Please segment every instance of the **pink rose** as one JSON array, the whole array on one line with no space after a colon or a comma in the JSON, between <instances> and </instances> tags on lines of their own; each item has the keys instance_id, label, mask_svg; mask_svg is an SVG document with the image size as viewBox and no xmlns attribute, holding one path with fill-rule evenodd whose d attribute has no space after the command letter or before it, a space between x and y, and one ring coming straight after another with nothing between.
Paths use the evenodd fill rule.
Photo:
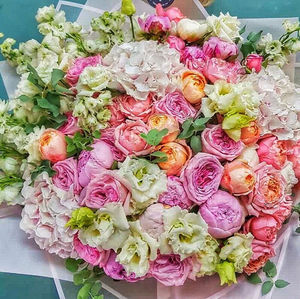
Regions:
<instances>
[{"instance_id":1,"label":"pink rose","mask_svg":"<svg viewBox=\"0 0 300 299\"><path fill-rule=\"evenodd\" d=\"M164 33L170 30L171 28L171 23L168 17L152 15L150 15L144 20L140 17L138 18L138 22L142 31L152 34L156 35Z\"/></svg>"},{"instance_id":2,"label":"pink rose","mask_svg":"<svg viewBox=\"0 0 300 299\"><path fill-rule=\"evenodd\" d=\"M152 147L140 136L142 132L143 133L147 134L149 130L148 126L142 121L138 120L139 121L128 121L118 126L115 130L115 146L120 150L126 155L133 155L137 156L149 154L152 150Z\"/></svg>"},{"instance_id":3,"label":"pink rose","mask_svg":"<svg viewBox=\"0 0 300 299\"><path fill-rule=\"evenodd\" d=\"M205 54L199 47L195 46L189 46L184 49L181 53L181 62L185 64L185 66L191 70L196 70L202 73L205 68L208 57Z\"/></svg>"},{"instance_id":4,"label":"pink rose","mask_svg":"<svg viewBox=\"0 0 300 299\"><path fill-rule=\"evenodd\" d=\"M279 231L281 227L281 223L274 217L270 215L262 215L258 217L253 217L251 218L244 224L243 229L243 233L246 234L250 232L257 240L259 240L263 241L267 243L274 243L276 240L278 231Z\"/></svg>"},{"instance_id":5,"label":"pink rose","mask_svg":"<svg viewBox=\"0 0 300 299\"><path fill-rule=\"evenodd\" d=\"M256 54L249 54L246 59L245 64L248 69L252 71L254 69L258 74L261 71L263 59L263 56Z\"/></svg>"},{"instance_id":6,"label":"pink rose","mask_svg":"<svg viewBox=\"0 0 300 299\"><path fill-rule=\"evenodd\" d=\"M120 112L121 113L127 118L133 120L141 120L145 122L147 121L149 117L153 112L153 104L152 97L153 96L149 95L146 100L142 101L143 100L137 100L130 96L126 95L121 95L114 99L114 100L119 102L119 106Z\"/></svg>"},{"instance_id":7,"label":"pink rose","mask_svg":"<svg viewBox=\"0 0 300 299\"><path fill-rule=\"evenodd\" d=\"M103 269L106 275L110 277L115 280L124 280L128 282L136 282L140 280L144 280L147 276L139 277L137 278L134 273L132 273L128 274L122 265L116 261L116 254L115 252L111 250L109 258L107 262L104 266Z\"/></svg>"},{"instance_id":8,"label":"pink rose","mask_svg":"<svg viewBox=\"0 0 300 299\"><path fill-rule=\"evenodd\" d=\"M286 194L284 201L281 202L279 206L279 209L273 213L273 216L282 224L291 214L292 209L293 205L293 200L291 196L287 195Z\"/></svg>"},{"instance_id":9,"label":"pink rose","mask_svg":"<svg viewBox=\"0 0 300 299\"><path fill-rule=\"evenodd\" d=\"M219 187L223 172L223 168L221 164L218 159L214 156L210 154L202 153L198 153L191 159L186 167L182 173L181 178L184 187L189 199L196 203L200 205L204 203L216 193Z\"/></svg>"},{"instance_id":10,"label":"pink rose","mask_svg":"<svg viewBox=\"0 0 300 299\"><path fill-rule=\"evenodd\" d=\"M126 118L124 114L121 112L120 107L120 102L115 100L117 98L113 99L113 103L112 104L108 106L108 108L111 114L111 118L110 118L109 122L111 126L115 127L121 124L125 121Z\"/></svg>"},{"instance_id":11,"label":"pink rose","mask_svg":"<svg viewBox=\"0 0 300 299\"><path fill-rule=\"evenodd\" d=\"M159 112L168 114L172 116L176 119L177 119L179 123L182 123L189 118L193 118L195 117L197 112L195 108L187 101L186 100L181 92L177 91L172 93L168 93L165 97L155 103L155 109Z\"/></svg>"},{"instance_id":12,"label":"pink rose","mask_svg":"<svg viewBox=\"0 0 300 299\"><path fill-rule=\"evenodd\" d=\"M79 181L80 185L84 187L88 184L90 180L93 175L99 173L103 169L110 169L114 161L114 156L110 145L105 142L101 140L97 140L92 146L94 150L88 151L82 151L79 156L78 163Z\"/></svg>"},{"instance_id":13,"label":"pink rose","mask_svg":"<svg viewBox=\"0 0 300 299\"><path fill-rule=\"evenodd\" d=\"M124 161L126 157L124 153L119 150L115 145L114 138L115 130L116 129L112 127L101 131L101 137L100 139L109 145L113 155L113 159L120 162Z\"/></svg>"},{"instance_id":14,"label":"pink rose","mask_svg":"<svg viewBox=\"0 0 300 299\"><path fill-rule=\"evenodd\" d=\"M59 131L66 135L73 136L76 132L81 131L80 127L78 125L78 119L72 115L72 112L67 112L66 114L67 118L66 122L60 127L58 128L58 132Z\"/></svg>"},{"instance_id":15,"label":"pink rose","mask_svg":"<svg viewBox=\"0 0 300 299\"><path fill-rule=\"evenodd\" d=\"M255 273L266 264L267 261L274 256L275 256L275 252L273 247L272 246L272 245L266 243L266 242L254 239L252 242L252 248L253 254L247 266L245 267L244 268L244 272L248 275Z\"/></svg>"},{"instance_id":16,"label":"pink rose","mask_svg":"<svg viewBox=\"0 0 300 299\"><path fill-rule=\"evenodd\" d=\"M167 286L179 286L183 285L190 274L193 268L193 266L191 258L188 258L181 260L179 255L175 254L159 254L156 259L150 263L150 267L149 274L161 283Z\"/></svg>"},{"instance_id":17,"label":"pink rose","mask_svg":"<svg viewBox=\"0 0 300 299\"><path fill-rule=\"evenodd\" d=\"M110 255L110 251L104 250L99 250L99 248L95 248L88 246L90 245L85 245L80 241L78 237L78 232L74 237L73 242L74 248L77 253L79 257L88 263L94 266L98 266L101 268L105 266L108 260Z\"/></svg>"},{"instance_id":18,"label":"pink rose","mask_svg":"<svg viewBox=\"0 0 300 299\"><path fill-rule=\"evenodd\" d=\"M278 169L282 169L282 168L287 160L287 149L284 141L280 141L275 137L269 137L262 139L259 143L259 147L257 151L259 158L260 162L266 162L266 163L271 165L275 168Z\"/></svg>"},{"instance_id":19,"label":"pink rose","mask_svg":"<svg viewBox=\"0 0 300 299\"><path fill-rule=\"evenodd\" d=\"M199 212L202 217L208 226L208 232L215 238L226 238L232 235L240 229L245 220L245 212L242 206L237 199L228 193L224 191L219 190L199 208Z\"/></svg>"},{"instance_id":20,"label":"pink rose","mask_svg":"<svg viewBox=\"0 0 300 299\"><path fill-rule=\"evenodd\" d=\"M272 214L277 211L280 207L281 202L284 200L285 196L284 194L286 182L284 178L281 173L272 166L265 163L261 163L254 169L256 176L256 182L253 191L247 196L243 196L241 197L250 215L258 216L261 214Z\"/></svg>"},{"instance_id":21,"label":"pink rose","mask_svg":"<svg viewBox=\"0 0 300 299\"><path fill-rule=\"evenodd\" d=\"M225 60L230 57L233 56L237 56L238 54L238 48L236 44L234 43L227 42L222 40L217 37L212 37L204 43L203 48L202 48L204 53L210 58L216 57Z\"/></svg>"},{"instance_id":22,"label":"pink rose","mask_svg":"<svg viewBox=\"0 0 300 299\"><path fill-rule=\"evenodd\" d=\"M88 66L96 66L102 62L102 58L101 55L95 55L97 56L82 57L75 59L75 60L72 65L68 70L65 78L69 85L74 86L77 84L80 75L84 69Z\"/></svg>"},{"instance_id":23,"label":"pink rose","mask_svg":"<svg viewBox=\"0 0 300 299\"><path fill-rule=\"evenodd\" d=\"M124 180L119 177L115 171L109 170L102 170L101 172L93 176L93 177L89 183L82 191L80 195L80 200L79 204L86 207L98 209L102 207L107 203L112 202L118 202L124 205L124 208L126 212L128 211L129 201L131 197L131 192L129 191L129 187Z\"/></svg>"},{"instance_id":24,"label":"pink rose","mask_svg":"<svg viewBox=\"0 0 300 299\"><path fill-rule=\"evenodd\" d=\"M183 209L189 209L193 204L193 202L189 200L189 199L181 181L178 177L174 176L168 176L167 187L167 191L161 194L160 193L159 199L158 201L166 205L173 206L178 206L182 208Z\"/></svg>"},{"instance_id":25,"label":"pink rose","mask_svg":"<svg viewBox=\"0 0 300 299\"><path fill-rule=\"evenodd\" d=\"M52 179L55 186L64 190L67 191L72 187L75 194L79 194L81 190L81 187L79 183L77 164L77 160L72 157L65 160L57 162L52 167L56 172Z\"/></svg>"},{"instance_id":26,"label":"pink rose","mask_svg":"<svg viewBox=\"0 0 300 299\"><path fill-rule=\"evenodd\" d=\"M185 42L180 38L176 36L172 36L172 35L168 37L167 41L170 47L170 48L174 48L175 49L179 52L181 52L185 47Z\"/></svg>"},{"instance_id":27,"label":"pink rose","mask_svg":"<svg viewBox=\"0 0 300 299\"><path fill-rule=\"evenodd\" d=\"M300 140L297 141L297 142L293 144L291 149L288 153L288 160L292 162L293 164L293 170L294 168L295 175L299 180L300 178L300 158L299 160L300 154Z\"/></svg>"},{"instance_id":28,"label":"pink rose","mask_svg":"<svg viewBox=\"0 0 300 299\"><path fill-rule=\"evenodd\" d=\"M143 230L148 233L151 237L158 240L161 234L164 232L163 217L164 206L160 203L156 203L148 207L143 214L139 217L140 224Z\"/></svg>"},{"instance_id":29,"label":"pink rose","mask_svg":"<svg viewBox=\"0 0 300 299\"><path fill-rule=\"evenodd\" d=\"M164 10L161 4L159 2L156 6L156 15L159 16L167 17L170 21L175 21L176 23L180 21L180 20L184 18L184 16L180 10L179 8L175 7L168 8L167 10Z\"/></svg>"},{"instance_id":30,"label":"pink rose","mask_svg":"<svg viewBox=\"0 0 300 299\"><path fill-rule=\"evenodd\" d=\"M207 79L214 83L218 80L224 80L230 83L236 83L240 75L244 74L244 71L241 65L238 61L232 62L228 62L218 58L210 58L212 59L208 60L203 70L203 73Z\"/></svg>"},{"instance_id":31,"label":"pink rose","mask_svg":"<svg viewBox=\"0 0 300 299\"><path fill-rule=\"evenodd\" d=\"M237 142L230 138L222 128L221 125L215 125L205 129L202 133L201 137L202 141L203 148L203 152L209 153L214 155L221 161L227 160L232 161L241 154L244 148L244 144L240 141Z\"/></svg>"}]
</instances>

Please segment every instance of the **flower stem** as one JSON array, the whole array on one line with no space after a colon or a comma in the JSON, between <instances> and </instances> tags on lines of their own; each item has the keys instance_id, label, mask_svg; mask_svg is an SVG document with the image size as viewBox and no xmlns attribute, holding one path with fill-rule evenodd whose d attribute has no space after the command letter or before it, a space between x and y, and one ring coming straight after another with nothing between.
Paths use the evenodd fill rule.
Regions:
<instances>
[{"instance_id":1,"label":"flower stem","mask_svg":"<svg viewBox=\"0 0 300 299\"><path fill-rule=\"evenodd\" d=\"M133 21L132 15L130 16L129 17L131 25L131 28L133 41L135 41L135 35Z\"/></svg>"}]
</instances>

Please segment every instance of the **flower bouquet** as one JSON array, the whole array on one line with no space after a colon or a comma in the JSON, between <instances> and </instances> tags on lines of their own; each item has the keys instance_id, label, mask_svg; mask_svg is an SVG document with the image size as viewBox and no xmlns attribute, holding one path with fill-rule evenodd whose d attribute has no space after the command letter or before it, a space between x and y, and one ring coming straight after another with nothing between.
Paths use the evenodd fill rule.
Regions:
<instances>
[{"instance_id":1,"label":"flower bouquet","mask_svg":"<svg viewBox=\"0 0 300 299\"><path fill-rule=\"evenodd\" d=\"M176 6L165 10L158 3L155 15L135 15L135 7L131 1L123 0L121 11L107 12L91 20L91 28L85 31L78 23L67 22L63 11L57 12L53 6L39 8L36 17L39 31L44 37L42 41L30 40L13 49L15 41L8 37L0 46L2 54L21 76L14 98L0 103L0 203L22 206L21 228L40 248L65 259L67 269L74 273L74 284L82 285L77 298L101 298L99 281L104 274L115 280L135 282L152 277L165 286L181 286L191 279L219 274L221 285L237 283L236 275L244 273L253 284L262 282L257 272L262 268L268 278L262 288L263 296L275 286L281 289L289 284L282 279L272 280L276 275L276 267L269 259L275 256L274 244L280 231L293 211L300 213L300 207L295 204L294 187L299 179L300 121L299 91L282 70L290 55L299 51L299 23L284 22L286 33L277 41L270 34L250 33L245 40L238 19L229 15L211 16L202 21L190 20Z\"/></svg>"}]
</instances>

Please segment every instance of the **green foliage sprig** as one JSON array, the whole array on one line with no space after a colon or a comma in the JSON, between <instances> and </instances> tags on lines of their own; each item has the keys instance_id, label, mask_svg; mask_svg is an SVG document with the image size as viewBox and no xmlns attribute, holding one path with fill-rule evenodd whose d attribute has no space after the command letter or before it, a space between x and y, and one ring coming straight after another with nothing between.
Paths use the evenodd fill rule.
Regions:
<instances>
[{"instance_id":1,"label":"green foliage sprig","mask_svg":"<svg viewBox=\"0 0 300 299\"><path fill-rule=\"evenodd\" d=\"M143 133L140 134L141 137L150 145L155 146L159 145L165 135L166 136L168 133L168 129L164 129L159 131L160 130L155 129L151 129L147 134Z\"/></svg>"},{"instance_id":2,"label":"green foliage sprig","mask_svg":"<svg viewBox=\"0 0 300 299\"><path fill-rule=\"evenodd\" d=\"M53 177L56 173L56 171L52 169L51 164L52 163L48 160L43 160L40 165L35 168L36 169L31 172L31 179L33 183L37 176L43 172L47 172L49 176L49 177Z\"/></svg>"}]
</instances>

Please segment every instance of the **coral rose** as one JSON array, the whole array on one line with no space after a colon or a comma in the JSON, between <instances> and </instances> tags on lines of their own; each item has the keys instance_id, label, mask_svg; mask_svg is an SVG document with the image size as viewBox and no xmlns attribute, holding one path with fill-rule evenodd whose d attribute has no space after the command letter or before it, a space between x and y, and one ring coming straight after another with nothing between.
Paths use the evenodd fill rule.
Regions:
<instances>
[{"instance_id":1,"label":"coral rose","mask_svg":"<svg viewBox=\"0 0 300 299\"><path fill-rule=\"evenodd\" d=\"M253 145L259 140L260 136L261 130L257 123L258 122L252 121L247 127L243 127L241 130L241 140L244 144L248 146Z\"/></svg>"},{"instance_id":2,"label":"coral rose","mask_svg":"<svg viewBox=\"0 0 300 299\"><path fill-rule=\"evenodd\" d=\"M110 111L111 116L109 122L111 126L115 127L121 124L125 121L126 117L125 116L121 111L120 106L120 102L114 99L112 104L108 106L109 111Z\"/></svg>"}]
</instances>

